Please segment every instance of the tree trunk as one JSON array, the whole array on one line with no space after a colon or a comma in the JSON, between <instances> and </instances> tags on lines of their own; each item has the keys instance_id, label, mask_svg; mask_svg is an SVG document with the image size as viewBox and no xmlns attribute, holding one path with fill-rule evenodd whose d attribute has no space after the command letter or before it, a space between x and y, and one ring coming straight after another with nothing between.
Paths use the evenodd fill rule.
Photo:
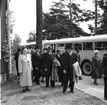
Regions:
<instances>
[{"instance_id":1,"label":"tree trunk","mask_svg":"<svg viewBox=\"0 0 107 105\"><path fill-rule=\"evenodd\" d=\"M42 0L36 0L36 10L37 20L37 24L36 33L37 31L36 36L37 34L36 41L36 45L38 45L40 47L41 51L39 52L42 52Z\"/></svg>"}]
</instances>

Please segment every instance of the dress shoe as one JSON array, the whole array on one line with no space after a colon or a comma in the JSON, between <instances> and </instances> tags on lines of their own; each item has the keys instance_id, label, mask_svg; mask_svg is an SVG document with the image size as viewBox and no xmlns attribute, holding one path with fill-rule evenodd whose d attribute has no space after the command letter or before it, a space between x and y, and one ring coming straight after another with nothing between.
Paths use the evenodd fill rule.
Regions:
<instances>
[{"instance_id":1,"label":"dress shoe","mask_svg":"<svg viewBox=\"0 0 107 105\"><path fill-rule=\"evenodd\" d=\"M72 90L69 91L72 93L74 93L74 91Z\"/></svg>"},{"instance_id":2,"label":"dress shoe","mask_svg":"<svg viewBox=\"0 0 107 105\"><path fill-rule=\"evenodd\" d=\"M63 90L62 93L65 93L66 91L67 90Z\"/></svg>"},{"instance_id":3,"label":"dress shoe","mask_svg":"<svg viewBox=\"0 0 107 105\"><path fill-rule=\"evenodd\" d=\"M107 98L104 98L105 101L107 101Z\"/></svg>"},{"instance_id":4,"label":"dress shoe","mask_svg":"<svg viewBox=\"0 0 107 105\"><path fill-rule=\"evenodd\" d=\"M94 82L92 82L96 85L98 85L98 83Z\"/></svg>"},{"instance_id":5,"label":"dress shoe","mask_svg":"<svg viewBox=\"0 0 107 105\"><path fill-rule=\"evenodd\" d=\"M26 92L26 89L25 89L23 90L22 91L22 92Z\"/></svg>"},{"instance_id":6,"label":"dress shoe","mask_svg":"<svg viewBox=\"0 0 107 105\"><path fill-rule=\"evenodd\" d=\"M79 80L82 80L84 78L80 77L79 76Z\"/></svg>"},{"instance_id":7,"label":"dress shoe","mask_svg":"<svg viewBox=\"0 0 107 105\"><path fill-rule=\"evenodd\" d=\"M46 85L46 87L49 87L49 85Z\"/></svg>"},{"instance_id":8,"label":"dress shoe","mask_svg":"<svg viewBox=\"0 0 107 105\"><path fill-rule=\"evenodd\" d=\"M30 91L29 87L28 89L27 87L26 91Z\"/></svg>"}]
</instances>

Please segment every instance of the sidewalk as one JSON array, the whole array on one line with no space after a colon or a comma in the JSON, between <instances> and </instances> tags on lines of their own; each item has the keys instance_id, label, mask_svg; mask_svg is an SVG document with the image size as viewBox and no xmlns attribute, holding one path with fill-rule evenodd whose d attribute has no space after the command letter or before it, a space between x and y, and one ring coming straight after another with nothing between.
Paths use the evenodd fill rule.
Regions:
<instances>
[{"instance_id":1,"label":"sidewalk","mask_svg":"<svg viewBox=\"0 0 107 105\"><path fill-rule=\"evenodd\" d=\"M104 101L104 86L103 79L98 79L98 85L94 85L93 83L93 79L91 77L87 76L83 76L83 80L79 80L78 84L76 84L76 88L84 92L96 97L97 98L103 101ZM105 100L105 102L106 102L106 101Z\"/></svg>"}]
</instances>

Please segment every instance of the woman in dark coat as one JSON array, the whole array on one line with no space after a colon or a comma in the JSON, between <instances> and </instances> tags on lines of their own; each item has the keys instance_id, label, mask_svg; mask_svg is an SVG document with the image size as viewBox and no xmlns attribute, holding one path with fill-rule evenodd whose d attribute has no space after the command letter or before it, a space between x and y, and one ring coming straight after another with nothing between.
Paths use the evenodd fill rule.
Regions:
<instances>
[{"instance_id":1,"label":"woman in dark coat","mask_svg":"<svg viewBox=\"0 0 107 105\"><path fill-rule=\"evenodd\" d=\"M95 50L94 53L94 57L92 59L92 69L93 67L92 77L94 80L94 84L97 85L98 85L97 80L99 76L100 68L100 59L98 55L99 55L99 51L97 50Z\"/></svg>"}]
</instances>

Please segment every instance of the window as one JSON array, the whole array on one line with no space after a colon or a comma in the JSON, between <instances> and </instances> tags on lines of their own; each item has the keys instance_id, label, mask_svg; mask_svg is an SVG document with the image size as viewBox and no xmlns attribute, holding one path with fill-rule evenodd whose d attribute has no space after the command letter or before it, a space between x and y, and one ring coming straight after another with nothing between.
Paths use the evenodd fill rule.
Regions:
<instances>
[{"instance_id":1,"label":"window","mask_svg":"<svg viewBox=\"0 0 107 105\"><path fill-rule=\"evenodd\" d=\"M93 43L91 42L85 42L87 43L83 43L83 50L93 50Z\"/></svg>"},{"instance_id":2,"label":"window","mask_svg":"<svg viewBox=\"0 0 107 105\"><path fill-rule=\"evenodd\" d=\"M95 45L95 49L100 50L107 50L107 42L96 42Z\"/></svg>"},{"instance_id":3,"label":"window","mask_svg":"<svg viewBox=\"0 0 107 105\"><path fill-rule=\"evenodd\" d=\"M82 50L82 44L80 43L75 43L74 45L74 49L77 49Z\"/></svg>"},{"instance_id":4,"label":"window","mask_svg":"<svg viewBox=\"0 0 107 105\"><path fill-rule=\"evenodd\" d=\"M64 44L59 44L58 47L64 47Z\"/></svg>"}]
</instances>

